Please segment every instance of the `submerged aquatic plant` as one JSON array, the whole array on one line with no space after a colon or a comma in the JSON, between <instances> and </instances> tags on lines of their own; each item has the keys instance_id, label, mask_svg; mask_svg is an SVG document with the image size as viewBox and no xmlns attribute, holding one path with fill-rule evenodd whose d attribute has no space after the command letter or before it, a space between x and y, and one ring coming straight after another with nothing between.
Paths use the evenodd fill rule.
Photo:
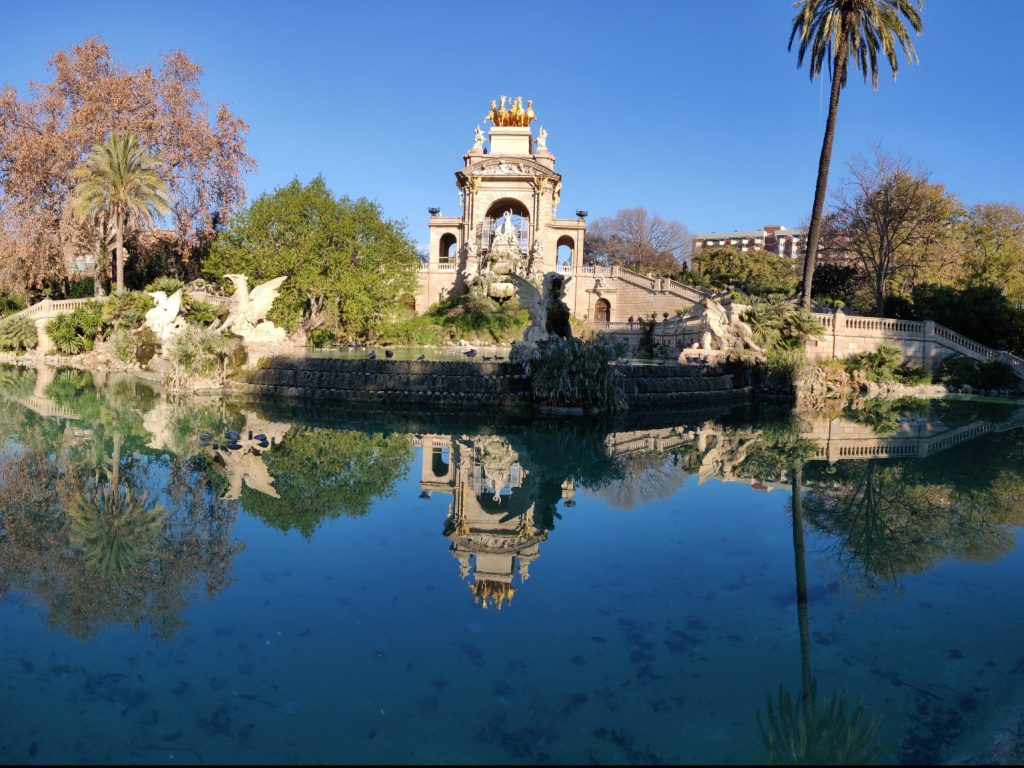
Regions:
<instances>
[{"instance_id":1,"label":"submerged aquatic plant","mask_svg":"<svg viewBox=\"0 0 1024 768\"><path fill-rule=\"evenodd\" d=\"M812 682L803 700L795 700L791 693L780 685L777 705L768 698L765 724L758 710L757 719L768 762L777 765L852 765L878 762L882 749L875 739L878 720L873 717L865 721L862 706L858 705L847 719L845 691L835 692L825 701L818 701L816 683Z\"/></svg>"}]
</instances>

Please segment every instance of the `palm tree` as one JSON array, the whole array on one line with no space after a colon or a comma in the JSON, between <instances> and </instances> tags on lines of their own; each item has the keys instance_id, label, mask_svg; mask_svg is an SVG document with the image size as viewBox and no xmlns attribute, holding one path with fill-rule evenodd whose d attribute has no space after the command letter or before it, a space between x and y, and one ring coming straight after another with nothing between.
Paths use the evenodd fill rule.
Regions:
<instances>
[{"instance_id":1,"label":"palm tree","mask_svg":"<svg viewBox=\"0 0 1024 768\"><path fill-rule=\"evenodd\" d=\"M878 54L880 49L888 60L895 80L898 69L897 47L901 48L908 61L912 63L918 60L903 17L918 35L922 30L922 0L798 0L793 5L799 9L794 19L788 47L791 51L795 39L799 36L798 67L809 57L810 78L820 75L826 65L832 80L829 110L819 162L816 187L805 256L802 296L803 306L810 310L813 275L821 228L840 92L846 84L849 60L868 79L869 73L874 89L878 87Z\"/></svg>"},{"instance_id":2,"label":"palm tree","mask_svg":"<svg viewBox=\"0 0 1024 768\"><path fill-rule=\"evenodd\" d=\"M123 136L114 134L102 144L95 145L84 166L75 171L75 177L78 181L72 199L73 209L80 220L97 225L101 231L112 230L116 240L116 287L118 291L124 290L124 235L133 229L151 225L156 217L170 212L169 194L166 185L157 172L160 162L140 144L133 133Z\"/></svg>"}]
</instances>

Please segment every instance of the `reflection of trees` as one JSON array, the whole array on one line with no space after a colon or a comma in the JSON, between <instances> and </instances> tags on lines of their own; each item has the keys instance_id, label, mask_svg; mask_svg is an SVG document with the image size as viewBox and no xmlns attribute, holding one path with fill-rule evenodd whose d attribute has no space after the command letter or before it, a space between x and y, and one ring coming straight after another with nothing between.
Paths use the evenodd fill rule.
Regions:
<instances>
[{"instance_id":1,"label":"reflection of trees","mask_svg":"<svg viewBox=\"0 0 1024 768\"><path fill-rule=\"evenodd\" d=\"M756 716L768 763L788 765L851 765L874 763L882 751L874 739L878 721L873 717L862 724L863 710L859 704L847 720L845 691L835 691L826 699L820 699L811 671L809 613L803 517L803 461L791 440L782 440L792 460L789 464L792 484L791 505L797 604L801 659L801 695L797 701L785 687L780 684L777 703L768 698L764 721L759 710Z\"/></svg>"},{"instance_id":2,"label":"reflection of trees","mask_svg":"<svg viewBox=\"0 0 1024 768\"><path fill-rule=\"evenodd\" d=\"M610 506L614 508L631 509L640 504L673 496L685 483L689 474L679 464L678 456L654 451L642 451L624 455L620 460L621 480L604 485L599 494L608 500Z\"/></svg>"},{"instance_id":3,"label":"reflection of trees","mask_svg":"<svg viewBox=\"0 0 1024 768\"><path fill-rule=\"evenodd\" d=\"M356 517L367 514L374 500L392 495L396 481L408 471L413 456L411 436L403 434L380 435L357 431L304 427L293 427L285 441L262 455L280 498L276 499L245 488L241 493L244 508L274 527L286 531L294 528L308 538L322 521L344 515Z\"/></svg>"},{"instance_id":4,"label":"reflection of trees","mask_svg":"<svg viewBox=\"0 0 1024 768\"><path fill-rule=\"evenodd\" d=\"M204 473L182 470L186 483L169 508L148 503L143 484L174 475L170 466L159 460L135 457L135 470L128 470L117 457L107 471L98 474L90 462L68 462L68 450L56 445L31 449L8 456L0 470L0 598L12 590L27 593L48 607L50 626L78 637L92 637L105 623L148 624L159 636L169 636L182 627L189 597L202 582L211 595L223 587L240 545L229 538L235 514L209 490Z\"/></svg>"},{"instance_id":5,"label":"reflection of trees","mask_svg":"<svg viewBox=\"0 0 1024 768\"><path fill-rule=\"evenodd\" d=\"M970 478L936 475L938 462L894 462L871 460L860 462L844 462L805 496L804 503L809 523L834 538L834 554L846 568L872 586L880 581L896 581L900 575L920 572L947 556L972 560L993 560L1011 551L1015 543L1014 527L1024 522L1024 479L1019 470L1005 469L986 479L980 463L972 463L979 472Z\"/></svg>"}]
</instances>

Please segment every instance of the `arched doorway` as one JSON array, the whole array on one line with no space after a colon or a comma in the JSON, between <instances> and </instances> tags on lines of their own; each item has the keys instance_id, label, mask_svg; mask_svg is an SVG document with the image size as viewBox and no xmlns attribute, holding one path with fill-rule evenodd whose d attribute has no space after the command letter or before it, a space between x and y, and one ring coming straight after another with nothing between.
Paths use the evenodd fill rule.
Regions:
<instances>
[{"instance_id":1,"label":"arched doorway","mask_svg":"<svg viewBox=\"0 0 1024 768\"><path fill-rule=\"evenodd\" d=\"M455 235L451 233L444 233L440 239L438 259L440 264L454 264L457 257L457 239Z\"/></svg>"},{"instance_id":2,"label":"arched doorway","mask_svg":"<svg viewBox=\"0 0 1024 768\"><path fill-rule=\"evenodd\" d=\"M595 304L594 309L594 321L597 323L610 323L611 307L610 302L606 299L600 297Z\"/></svg>"}]
</instances>

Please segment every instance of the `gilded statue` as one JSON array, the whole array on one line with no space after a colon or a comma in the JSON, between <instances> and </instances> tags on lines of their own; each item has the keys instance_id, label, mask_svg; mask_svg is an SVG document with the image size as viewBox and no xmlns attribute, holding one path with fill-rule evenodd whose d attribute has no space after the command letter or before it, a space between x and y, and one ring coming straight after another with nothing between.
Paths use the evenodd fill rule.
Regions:
<instances>
[{"instance_id":1,"label":"gilded statue","mask_svg":"<svg viewBox=\"0 0 1024 768\"><path fill-rule=\"evenodd\" d=\"M528 100L524 109L522 96L518 96L513 99L510 97L500 96L500 106L492 98L490 108L484 120L489 121L496 127L528 127L532 121L536 119L536 115L532 107L532 100Z\"/></svg>"}]
</instances>

